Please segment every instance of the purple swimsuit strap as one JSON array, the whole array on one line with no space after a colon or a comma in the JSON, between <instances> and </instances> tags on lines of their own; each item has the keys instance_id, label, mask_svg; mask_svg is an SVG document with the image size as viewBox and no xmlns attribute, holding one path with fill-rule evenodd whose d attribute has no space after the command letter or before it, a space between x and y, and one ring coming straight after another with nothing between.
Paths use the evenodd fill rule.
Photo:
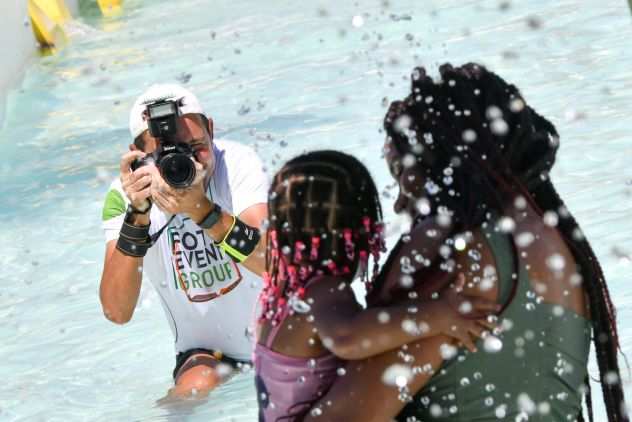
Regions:
<instances>
[{"instance_id":1,"label":"purple swimsuit strap","mask_svg":"<svg viewBox=\"0 0 632 422\"><path fill-rule=\"evenodd\" d=\"M289 314L290 309L289 306L286 306L283 311L280 319L278 324L272 326L266 340L265 345L269 349L271 349L271 346L279 331L284 321ZM324 276L318 275L311 278L304 286L306 291L309 287L311 285L319 279Z\"/></svg>"}]
</instances>

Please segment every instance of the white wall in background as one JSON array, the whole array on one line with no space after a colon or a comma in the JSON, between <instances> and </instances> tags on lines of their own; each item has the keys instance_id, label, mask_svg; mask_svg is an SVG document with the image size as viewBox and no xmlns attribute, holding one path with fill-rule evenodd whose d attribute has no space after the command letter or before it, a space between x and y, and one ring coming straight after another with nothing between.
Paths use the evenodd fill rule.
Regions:
<instances>
[{"instance_id":1,"label":"white wall in background","mask_svg":"<svg viewBox=\"0 0 632 422\"><path fill-rule=\"evenodd\" d=\"M7 92L20 81L26 64L34 56L36 49L36 42L27 15L27 0L2 0L0 7L0 50L0 127L4 120Z\"/></svg>"}]
</instances>

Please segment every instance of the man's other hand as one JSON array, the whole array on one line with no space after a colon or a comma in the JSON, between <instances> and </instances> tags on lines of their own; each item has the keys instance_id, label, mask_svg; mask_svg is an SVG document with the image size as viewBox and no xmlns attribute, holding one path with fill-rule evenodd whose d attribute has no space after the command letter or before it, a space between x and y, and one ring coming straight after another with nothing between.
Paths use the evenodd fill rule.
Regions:
<instances>
[{"instance_id":1,"label":"man's other hand","mask_svg":"<svg viewBox=\"0 0 632 422\"><path fill-rule=\"evenodd\" d=\"M163 211L170 214L185 214L189 216L194 213L201 207L209 202L204 189L205 172L201 164L195 162L196 175L191 186L181 189L177 189L171 186L158 174L152 179L151 192L152 198L158 207Z\"/></svg>"},{"instance_id":2,"label":"man's other hand","mask_svg":"<svg viewBox=\"0 0 632 422\"><path fill-rule=\"evenodd\" d=\"M137 159L143 158L146 154L141 151L136 150L128 152L122 156L120 163L120 179L123 190L130 201L132 206L137 209L142 209L146 208L148 199L151 195L151 187L153 175L157 174L156 167L150 164L141 167L134 171L131 170L132 163Z\"/></svg>"}]
</instances>

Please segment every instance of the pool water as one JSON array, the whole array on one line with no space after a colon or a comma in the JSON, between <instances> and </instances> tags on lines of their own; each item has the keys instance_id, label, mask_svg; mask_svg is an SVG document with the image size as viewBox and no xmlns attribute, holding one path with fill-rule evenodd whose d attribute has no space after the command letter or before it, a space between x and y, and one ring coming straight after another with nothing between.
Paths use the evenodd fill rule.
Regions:
<instances>
[{"instance_id":1,"label":"pool water","mask_svg":"<svg viewBox=\"0 0 632 422\"><path fill-rule=\"evenodd\" d=\"M6 121L0 133L0 239L0 320L0 380L0 421L135 420L256 421L256 401L251 373L240 374L206 399L169 407L156 405L171 385L171 371L174 363L172 338L157 297L150 288L144 288L132 323L120 328L103 318L97 294L105 245L100 227L101 203L111 180L117 176L118 159L128 146L127 115L134 98L151 82L181 81L198 95L217 125L218 135L256 147L270 172L295 153L314 148L335 148L355 154L369 166L384 193L383 203L394 234L400 221L393 216L391 181L381 157L383 135L379 131L387 102L407 94L410 72L417 63L436 69L437 63L479 61L519 86L529 103L556 124L563 140L552 178L584 229L604 267L618 313L622 350L632 352L632 284L627 286L632 268L632 142L628 133L632 107L631 55L632 19L625 0L490 1L452 0L321 1L317 2L220 0L127 0L123 17L107 20L87 17L68 48L53 56L38 58L29 68L21 85L9 95ZM598 421L606 421L598 385L592 386ZM631 398L630 376L621 360L625 386ZM594 378L598 373L593 359L590 369Z\"/></svg>"}]
</instances>

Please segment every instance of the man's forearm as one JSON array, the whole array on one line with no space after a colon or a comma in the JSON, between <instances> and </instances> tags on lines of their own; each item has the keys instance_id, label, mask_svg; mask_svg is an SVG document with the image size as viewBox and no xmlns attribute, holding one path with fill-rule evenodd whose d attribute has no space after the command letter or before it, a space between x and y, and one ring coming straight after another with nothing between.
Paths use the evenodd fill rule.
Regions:
<instances>
[{"instance_id":1,"label":"man's forearm","mask_svg":"<svg viewBox=\"0 0 632 422\"><path fill-rule=\"evenodd\" d=\"M104 314L110 321L121 324L128 322L132 316L139 296L142 276L142 268L143 258L136 258L125 255L116 249L115 245L108 245L108 248L112 248L106 261L100 285L100 298Z\"/></svg>"},{"instance_id":2,"label":"man's forearm","mask_svg":"<svg viewBox=\"0 0 632 422\"><path fill-rule=\"evenodd\" d=\"M240 264L260 276L265 269L265 260L266 238L264 231L260 233L261 237L254 251ZM233 215L223 211L221 216L217 222L211 227L204 231L217 243L221 242L227 235L233 224ZM209 201L202 205L188 216L194 221L199 222L212 210L215 205Z\"/></svg>"},{"instance_id":3,"label":"man's forearm","mask_svg":"<svg viewBox=\"0 0 632 422\"><path fill-rule=\"evenodd\" d=\"M128 322L132 316L139 296L142 277L143 258L128 256L121 252L116 246L117 241L110 241L106 246L106 256L104 262L104 268L100 285L100 298L104 314L110 321L121 324ZM131 223L140 226L149 224L149 213L133 215Z\"/></svg>"}]
</instances>

